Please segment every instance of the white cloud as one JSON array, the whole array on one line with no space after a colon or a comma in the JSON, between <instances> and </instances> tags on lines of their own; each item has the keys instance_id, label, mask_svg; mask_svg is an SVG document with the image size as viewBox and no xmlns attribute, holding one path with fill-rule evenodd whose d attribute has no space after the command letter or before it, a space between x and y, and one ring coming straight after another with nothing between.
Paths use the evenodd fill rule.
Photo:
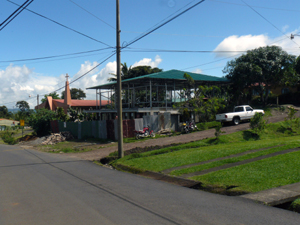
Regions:
<instances>
[{"instance_id":1,"label":"white cloud","mask_svg":"<svg viewBox=\"0 0 300 225\"><path fill-rule=\"evenodd\" d=\"M152 68L154 67L158 67L158 66L162 61L162 60L158 54L155 58L155 59L153 62L151 58L145 58L139 61L134 63L132 66L132 67L143 66L151 66Z\"/></svg>"},{"instance_id":2,"label":"white cloud","mask_svg":"<svg viewBox=\"0 0 300 225\"><path fill-rule=\"evenodd\" d=\"M36 106L37 102L36 96L39 94L39 98L40 102L44 95L52 92L65 85L66 77L65 79L66 74L62 74L58 77L44 76L35 72L34 68L28 68L26 65L22 66L16 66L12 64L3 70L0 69L0 106L5 104L9 108L13 108L18 100L26 100L32 109ZM86 88L107 83L107 79L113 75L110 74L116 74L116 61L106 63L105 67L100 70L97 68L74 83L70 84L70 88L81 88L86 93L87 97L86 99L96 99L96 90L86 90ZM70 75L69 81L71 82L78 78L96 66L99 63L93 62L85 61L80 67L77 73L73 76ZM135 66L142 65L149 65L156 68L162 60L159 56L156 56L154 60L145 58L136 63ZM64 88L56 92L60 95ZM29 96L33 96L30 99Z\"/></svg>"},{"instance_id":3,"label":"white cloud","mask_svg":"<svg viewBox=\"0 0 300 225\"><path fill-rule=\"evenodd\" d=\"M273 39L267 36L268 35L248 35L240 36L234 35L226 38L213 50L216 51L233 51L231 52L217 52L215 53L217 57L229 57L237 55L243 53L239 53L239 51L245 51L269 45L274 45L282 47L282 49L286 51L291 54L299 55L300 53L299 44L300 46L300 41L298 41L299 45L296 44L297 40L295 36L295 42L291 40L290 39L288 35L286 36L281 36ZM294 31L295 34L298 31Z\"/></svg>"},{"instance_id":4,"label":"white cloud","mask_svg":"<svg viewBox=\"0 0 300 225\"><path fill-rule=\"evenodd\" d=\"M51 77L41 76L35 73L34 70L29 68L25 66L15 66L11 64L4 70L0 70L0 80L1 78L0 87L1 92L0 99L0 106L5 104L9 108L13 108L17 101L23 100L27 100L32 109L36 104L36 98L29 99L29 96L35 96L38 94L44 94L54 90L54 86L57 85L57 78Z\"/></svg>"},{"instance_id":5,"label":"white cloud","mask_svg":"<svg viewBox=\"0 0 300 225\"><path fill-rule=\"evenodd\" d=\"M224 39L214 50L215 51L232 51L234 52L220 53L221 52L216 53L217 57L227 57L235 55L239 53L233 51L245 51L256 48L264 46L266 46L268 42L268 37L264 35L252 36L253 35L238 36L234 35Z\"/></svg>"},{"instance_id":6,"label":"white cloud","mask_svg":"<svg viewBox=\"0 0 300 225\"><path fill-rule=\"evenodd\" d=\"M194 73L202 74L204 72L200 69L198 68L192 71Z\"/></svg>"},{"instance_id":7,"label":"white cloud","mask_svg":"<svg viewBox=\"0 0 300 225\"><path fill-rule=\"evenodd\" d=\"M289 26L290 25L285 25L282 29L283 32L286 32L288 30Z\"/></svg>"}]
</instances>

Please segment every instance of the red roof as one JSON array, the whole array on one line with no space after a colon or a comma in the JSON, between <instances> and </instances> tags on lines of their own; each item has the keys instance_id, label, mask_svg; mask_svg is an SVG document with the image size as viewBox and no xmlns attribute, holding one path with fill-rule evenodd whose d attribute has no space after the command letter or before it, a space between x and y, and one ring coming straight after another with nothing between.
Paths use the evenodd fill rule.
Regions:
<instances>
[{"instance_id":1,"label":"red roof","mask_svg":"<svg viewBox=\"0 0 300 225\"><path fill-rule=\"evenodd\" d=\"M71 107L96 107L98 103L98 107L99 105L99 101L93 100L81 100L71 99ZM101 100L101 105L103 106L108 104L110 102L106 100ZM54 99L52 100L60 103L64 103L64 99Z\"/></svg>"}]
</instances>

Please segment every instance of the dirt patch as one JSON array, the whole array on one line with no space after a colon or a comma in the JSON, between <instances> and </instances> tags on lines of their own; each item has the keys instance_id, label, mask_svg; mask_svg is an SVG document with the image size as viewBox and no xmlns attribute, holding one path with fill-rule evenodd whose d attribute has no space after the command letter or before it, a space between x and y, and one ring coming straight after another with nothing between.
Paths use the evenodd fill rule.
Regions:
<instances>
[{"instance_id":1,"label":"dirt patch","mask_svg":"<svg viewBox=\"0 0 300 225\"><path fill-rule=\"evenodd\" d=\"M24 142L33 141L37 139L39 137L30 135L25 135L25 136L18 139L20 143L21 142Z\"/></svg>"}]
</instances>

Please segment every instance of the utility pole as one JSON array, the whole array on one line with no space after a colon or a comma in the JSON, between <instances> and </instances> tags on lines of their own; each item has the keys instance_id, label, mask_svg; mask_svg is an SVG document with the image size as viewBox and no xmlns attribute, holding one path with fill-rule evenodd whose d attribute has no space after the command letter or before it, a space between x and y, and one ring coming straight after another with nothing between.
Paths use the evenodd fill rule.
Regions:
<instances>
[{"instance_id":1,"label":"utility pole","mask_svg":"<svg viewBox=\"0 0 300 225\"><path fill-rule=\"evenodd\" d=\"M37 109L39 109L39 94L37 94Z\"/></svg>"},{"instance_id":2,"label":"utility pole","mask_svg":"<svg viewBox=\"0 0 300 225\"><path fill-rule=\"evenodd\" d=\"M116 42L117 60L116 58L117 64L117 98L116 96L117 104L117 112L118 116L117 120L118 126L118 157L120 158L124 157L123 146L123 133L122 114L122 95L121 97L122 92L121 69L121 55L120 36L120 7L119 0L116 0L116 12L117 16L116 21Z\"/></svg>"}]
</instances>

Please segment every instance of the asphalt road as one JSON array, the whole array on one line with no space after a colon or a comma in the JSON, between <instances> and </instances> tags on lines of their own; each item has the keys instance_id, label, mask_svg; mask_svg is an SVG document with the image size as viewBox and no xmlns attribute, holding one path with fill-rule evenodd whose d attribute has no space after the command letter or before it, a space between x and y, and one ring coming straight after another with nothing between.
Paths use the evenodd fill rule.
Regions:
<instances>
[{"instance_id":1,"label":"asphalt road","mask_svg":"<svg viewBox=\"0 0 300 225\"><path fill-rule=\"evenodd\" d=\"M299 214L284 210L261 205L246 199L218 195L190 189L130 174L108 169L80 159L53 154L49 154L27 149L22 149L17 146L10 146L0 145L0 225L28 224L32 225L47 224L81 224L99 224L103 225L110 224L199 224L232 224L262 224L266 225L271 224L299 224L300 218Z\"/></svg>"}]
</instances>

